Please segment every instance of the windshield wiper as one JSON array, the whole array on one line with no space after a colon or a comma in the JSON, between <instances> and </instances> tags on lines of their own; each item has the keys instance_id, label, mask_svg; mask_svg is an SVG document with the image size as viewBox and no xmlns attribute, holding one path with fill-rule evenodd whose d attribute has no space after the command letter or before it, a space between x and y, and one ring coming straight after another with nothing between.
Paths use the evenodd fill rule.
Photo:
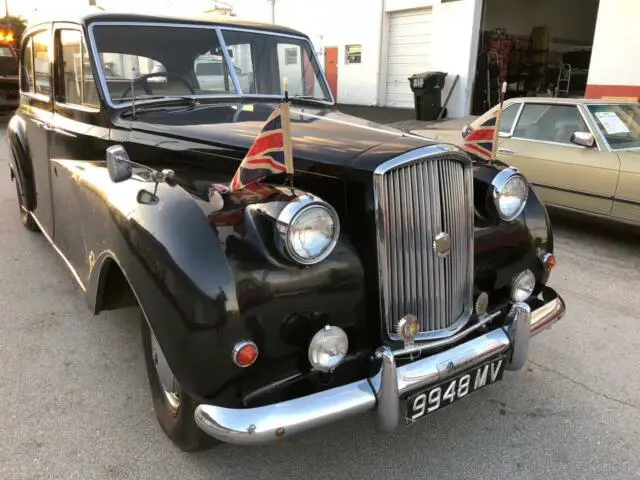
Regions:
<instances>
[{"instance_id":1,"label":"windshield wiper","mask_svg":"<svg viewBox=\"0 0 640 480\"><path fill-rule=\"evenodd\" d=\"M293 101L299 100L302 101L318 103L323 104L323 105L327 103L327 100L320 99L316 97L312 96L304 95L289 95L289 98Z\"/></svg>"},{"instance_id":2,"label":"windshield wiper","mask_svg":"<svg viewBox=\"0 0 640 480\"><path fill-rule=\"evenodd\" d=\"M135 110L137 112L147 110L160 106L168 106L172 104L181 105L187 103L189 107L195 107L201 103L195 98L191 96L169 95L143 95L141 96L136 96L132 99L132 102L142 101L145 103L135 103ZM132 104L129 108L133 109ZM133 112L128 112L129 114Z\"/></svg>"}]
</instances>

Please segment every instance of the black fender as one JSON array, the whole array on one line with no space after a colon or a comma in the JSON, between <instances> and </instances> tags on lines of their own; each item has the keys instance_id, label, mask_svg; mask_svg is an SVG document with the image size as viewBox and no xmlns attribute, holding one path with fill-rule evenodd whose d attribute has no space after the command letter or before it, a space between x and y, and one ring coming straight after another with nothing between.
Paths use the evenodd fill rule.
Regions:
<instances>
[{"instance_id":1,"label":"black fender","mask_svg":"<svg viewBox=\"0 0 640 480\"><path fill-rule=\"evenodd\" d=\"M37 200L33 168L32 162L29 153L26 132L26 126L23 118L18 115L14 115L9 122L7 126L7 138L10 153L9 157L10 167L24 197L24 206L31 211L35 209Z\"/></svg>"},{"instance_id":2,"label":"black fender","mask_svg":"<svg viewBox=\"0 0 640 480\"><path fill-rule=\"evenodd\" d=\"M94 216L96 229L102 229L102 248L95 253L86 287L86 301L94 313L112 306L113 297L106 301L107 276L117 267L141 308L179 383L196 399L215 399L219 405L240 406L244 398L279 379L297 376L302 382L314 375L308 367L307 350L310 337L326 324L343 326L353 340L353 367L344 368L353 378L357 376L352 369L360 368L360 352L370 353L377 330L368 327L364 306L364 275L358 256L345 239L341 239L329 258L315 266L303 267L287 262L265 239L273 237L255 229L269 228L259 221L256 207L273 199L252 196L249 202L231 202L221 211L214 201L201 198L179 186L159 184L155 204L137 196L135 190L153 193L153 184L131 179L121 184L105 183L98 187L107 212ZM241 369L233 363L232 354L234 344L246 339L252 339L260 349L258 361L251 368ZM123 307L128 302L116 295L116 303Z\"/></svg>"},{"instance_id":3,"label":"black fender","mask_svg":"<svg viewBox=\"0 0 640 480\"><path fill-rule=\"evenodd\" d=\"M493 190L492 183L495 176L507 166L499 162L486 163L482 162L474 162L474 169L475 240L475 279L479 290L507 292L509 283L512 277L526 268L530 269L536 276L538 284L537 291L541 291L549 278L549 273L543 266L542 259L546 253L553 253L553 230L547 211L532 185L529 183L529 193L526 205L520 217L511 222L505 222L497 216L491 195Z\"/></svg>"}]
</instances>

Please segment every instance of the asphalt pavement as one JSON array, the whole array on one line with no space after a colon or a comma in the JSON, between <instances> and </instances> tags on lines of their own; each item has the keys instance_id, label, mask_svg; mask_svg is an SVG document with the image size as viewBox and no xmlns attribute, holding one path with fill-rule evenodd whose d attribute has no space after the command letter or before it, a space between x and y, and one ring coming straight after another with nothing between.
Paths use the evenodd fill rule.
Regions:
<instances>
[{"instance_id":1,"label":"asphalt pavement","mask_svg":"<svg viewBox=\"0 0 640 480\"><path fill-rule=\"evenodd\" d=\"M640 479L640 236L639 232L554 216L558 263L550 284L563 295L569 307L565 319L533 339L528 363L521 372L506 373L504 380L426 418L422 422L387 436L376 431L370 416L355 418L266 446L245 448L227 445L203 453L185 454L173 446L156 423L146 378L136 312L112 312L94 316L87 310L81 293L67 269L42 235L25 231L19 221L14 187L9 180L6 144L3 139L0 156L0 480L29 479L317 479L590 479Z\"/></svg>"}]
</instances>

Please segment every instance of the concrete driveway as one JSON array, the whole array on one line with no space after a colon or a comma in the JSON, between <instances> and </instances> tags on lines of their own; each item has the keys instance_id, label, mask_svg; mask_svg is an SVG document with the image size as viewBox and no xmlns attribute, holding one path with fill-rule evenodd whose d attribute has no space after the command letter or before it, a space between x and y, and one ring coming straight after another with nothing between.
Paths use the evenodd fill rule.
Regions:
<instances>
[{"instance_id":1,"label":"concrete driveway","mask_svg":"<svg viewBox=\"0 0 640 480\"><path fill-rule=\"evenodd\" d=\"M504 381L433 415L423 422L390 435L379 434L368 417L352 419L269 446L246 448L223 445L211 451L188 455L174 448L155 421L144 369L137 314L131 311L91 316L69 272L42 235L25 231L19 223L14 187L9 181L5 141L0 148L0 402L0 479L289 479L440 479L640 479L640 247L640 235L617 229L555 219L559 264L550 283L563 294L569 307L566 317L552 329L541 333L533 342L530 360L522 372L506 373Z\"/></svg>"}]
</instances>

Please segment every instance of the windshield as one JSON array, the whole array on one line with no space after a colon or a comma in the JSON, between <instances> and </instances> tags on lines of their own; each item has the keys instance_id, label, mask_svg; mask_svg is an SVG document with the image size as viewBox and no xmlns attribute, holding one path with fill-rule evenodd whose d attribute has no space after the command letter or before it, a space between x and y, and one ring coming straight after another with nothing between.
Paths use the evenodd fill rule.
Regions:
<instances>
[{"instance_id":1,"label":"windshield","mask_svg":"<svg viewBox=\"0 0 640 480\"><path fill-rule=\"evenodd\" d=\"M215 29L210 27L192 28L166 26L117 24L119 25L96 25L93 30L94 41L98 54L97 62L111 99L114 104L130 102L132 97L159 96L184 96L213 97L224 95L269 95L274 97L283 96L283 77L287 78L290 97L302 96L323 101L331 101L328 91L309 42L302 38L226 29L222 31L231 65L227 63ZM235 87L234 76L239 88Z\"/></svg>"},{"instance_id":2,"label":"windshield","mask_svg":"<svg viewBox=\"0 0 640 480\"><path fill-rule=\"evenodd\" d=\"M616 150L634 148L640 148L640 104L611 104L607 105L589 105L588 107L594 118L598 127L612 149Z\"/></svg>"}]
</instances>

